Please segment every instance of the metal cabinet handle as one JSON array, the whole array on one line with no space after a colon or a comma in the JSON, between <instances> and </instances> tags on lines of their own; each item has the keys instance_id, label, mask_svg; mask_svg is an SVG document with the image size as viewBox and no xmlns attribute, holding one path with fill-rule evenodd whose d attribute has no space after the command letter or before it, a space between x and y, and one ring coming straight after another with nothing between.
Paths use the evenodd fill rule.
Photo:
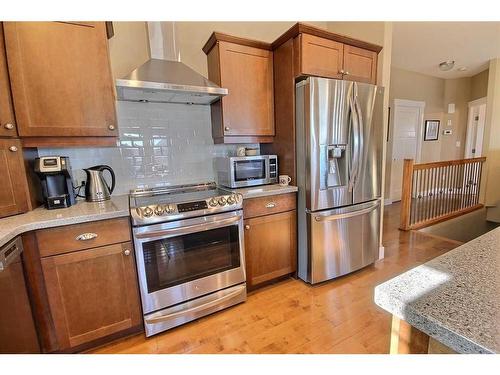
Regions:
<instances>
[{"instance_id":1,"label":"metal cabinet handle","mask_svg":"<svg viewBox=\"0 0 500 375\"><path fill-rule=\"evenodd\" d=\"M344 74L344 70L342 69L340 69L339 72L340 74Z\"/></svg>"},{"instance_id":2,"label":"metal cabinet handle","mask_svg":"<svg viewBox=\"0 0 500 375\"><path fill-rule=\"evenodd\" d=\"M225 126L224 129L225 131L229 131L231 129L227 126Z\"/></svg>"},{"instance_id":3,"label":"metal cabinet handle","mask_svg":"<svg viewBox=\"0 0 500 375\"><path fill-rule=\"evenodd\" d=\"M278 205L274 202L269 202L264 206L267 208L274 208Z\"/></svg>"},{"instance_id":4,"label":"metal cabinet handle","mask_svg":"<svg viewBox=\"0 0 500 375\"><path fill-rule=\"evenodd\" d=\"M11 123L6 123L4 126L4 128L10 130L14 129L14 125Z\"/></svg>"},{"instance_id":5,"label":"metal cabinet handle","mask_svg":"<svg viewBox=\"0 0 500 375\"><path fill-rule=\"evenodd\" d=\"M110 130L115 130L115 126L113 125L109 125L108 128Z\"/></svg>"},{"instance_id":6,"label":"metal cabinet handle","mask_svg":"<svg viewBox=\"0 0 500 375\"><path fill-rule=\"evenodd\" d=\"M248 230L250 229L250 225L245 225L245 229Z\"/></svg>"},{"instance_id":7,"label":"metal cabinet handle","mask_svg":"<svg viewBox=\"0 0 500 375\"><path fill-rule=\"evenodd\" d=\"M347 71L346 70L344 74L346 75L348 75L351 74Z\"/></svg>"},{"instance_id":8,"label":"metal cabinet handle","mask_svg":"<svg viewBox=\"0 0 500 375\"><path fill-rule=\"evenodd\" d=\"M76 237L76 240L81 241L86 241L94 239L98 236L96 233L92 233L88 232L90 233L85 233L81 234Z\"/></svg>"},{"instance_id":9,"label":"metal cabinet handle","mask_svg":"<svg viewBox=\"0 0 500 375\"><path fill-rule=\"evenodd\" d=\"M18 151L18 147L14 146L10 146L9 149L9 151L13 152L17 152Z\"/></svg>"},{"instance_id":10,"label":"metal cabinet handle","mask_svg":"<svg viewBox=\"0 0 500 375\"><path fill-rule=\"evenodd\" d=\"M125 249L127 250L124 250L124 254L125 256L129 256L131 252L129 249Z\"/></svg>"}]
</instances>

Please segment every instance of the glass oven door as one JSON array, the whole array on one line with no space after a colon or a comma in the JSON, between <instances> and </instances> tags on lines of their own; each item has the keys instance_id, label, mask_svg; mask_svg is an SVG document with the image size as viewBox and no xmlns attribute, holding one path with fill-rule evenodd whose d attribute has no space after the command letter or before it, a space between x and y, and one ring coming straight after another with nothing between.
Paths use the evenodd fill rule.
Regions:
<instances>
[{"instance_id":1,"label":"glass oven door","mask_svg":"<svg viewBox=\"0 0 500 375\"><path fill-rule=\"evenodd\" d=\"M136 256L144 313L147 313L195 298L245 281L244 264L243 225L242 210L226 213L136 228L134 230Z\"/></svg>"}]
</instances>

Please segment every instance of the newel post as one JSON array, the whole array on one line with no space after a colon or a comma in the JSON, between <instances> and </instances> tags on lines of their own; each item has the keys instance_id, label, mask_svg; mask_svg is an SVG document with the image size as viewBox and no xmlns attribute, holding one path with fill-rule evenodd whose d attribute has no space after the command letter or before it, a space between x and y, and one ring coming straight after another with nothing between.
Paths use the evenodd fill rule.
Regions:
<instances>
[{"instance_id":1,"label":"newel post","mask_svg":"<svg viewBox=\"0 0 500 375\"><path fill-rule=\"evenodd\" d=\"M400 229L406 231L410 229L410 215L411 207L412 187L412 183L414 160L412 159L404 159L402 185L401 202L400 225Z\"/></svg>"}]
</instances>

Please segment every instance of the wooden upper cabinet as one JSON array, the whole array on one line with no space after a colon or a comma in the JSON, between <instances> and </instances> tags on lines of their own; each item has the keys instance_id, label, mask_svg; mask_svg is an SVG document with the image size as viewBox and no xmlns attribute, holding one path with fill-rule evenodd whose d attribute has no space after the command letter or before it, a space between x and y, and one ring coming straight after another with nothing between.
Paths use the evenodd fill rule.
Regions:
<instances>
[{"instance_id":1,"label":"wooden upper cabinet","mask_svg":"<svg viewBox=\"0 0 500 375\"><path fill-rule=\"evenodd\" d=\"M15 120L13 107L11 94L9 77L5 50L3 30L3 26L0 22L0 136L5 137L13 137L17 136L16 122Z\"/></svg>"},{"instance_id":2,"label":"wooden upper cabinet","mask_svg":"<svg viewBox=\"0 0 500 375\"><path fill-rule=\"evenodd\" d=\"M0 186L0 217L4 217L25 212L30 209L29 204L27 185L21 142L17 139L10 139L0 139L0 175L2 179Z\"/></svg>"},{"instance_id":3,"label":"wooden upper cabinet","mask_svg":"<svg viewBox=\"0 0 500 375\"><path fill-rule=\"evenodd\" d=\"M132 243L127 242L74 252L66 254L42 258L41 262L52 316L60 351L71 349L108 335L123 331L141 324L142 320Z\"/></svg>"},{"instance_id":4,"label":"wooden upper cabinet","mask_svg":"<svg viewBox=\"0 0 500 375\"><path fill-rule=\"evenodd\" d=\"M376 84L377 62L377 53L375 52L348 45L344 45L343 66L345 74L343 79L354 81Z\"/></svg>"},{"instance_id":5,"label":"wooden upper cabinet","mask_svg":"<svg viewBox=\"0 0 500 375\"><path fill-rule=\"evenodd\" d=\"M19 135L25 137L97 137L118 136L117 127L114 90L109 59L105 22L70 23L66 22L4 22L4 31L8 65L14 105Z\"/></svg>"},{"instance_id":6,"label":"wooden upper cabinet","mask_svg":"<svg viewBox=\"0 0 500 375\"><path fill-rule=\"evenodd\" d=\"M308 75L340 79L342 78L343 60L344 46L342 43L308 34L301 34L295 42L300 44L300 66L295 76L304 75Z\"/></svg>"},{"instance_id":7,"label":"wooden upper cabinet","mask_svg":"<svg viewBox=\"0 0 500 375\"><path fill-rule=\"evenodd\" d=\"M228 95L212 105L212 116L213 136L216 142L233 143L264 142L271 142L274 135L274 104L273 81L273 55L269 46L262 48L265 43L242 40L238 38L228 37L226 41L218 39L209 47L205 46L204 50L207 54L208 62L209 79L221 86L228 89Z\"/></svg>"}]
</instances>

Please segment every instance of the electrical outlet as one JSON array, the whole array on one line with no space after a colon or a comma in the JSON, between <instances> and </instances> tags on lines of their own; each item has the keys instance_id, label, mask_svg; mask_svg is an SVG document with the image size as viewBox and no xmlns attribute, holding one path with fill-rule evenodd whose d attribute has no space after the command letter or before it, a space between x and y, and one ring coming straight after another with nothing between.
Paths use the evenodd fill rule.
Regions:
<instances>
[{"instance_id":1,"label":"electrical outlet","mask_svg":"<svg viewBox=\"0 0 500 375\"><path fill-rule=\"evenodd\" d=\"M458 149L461 145L461 142L460 141L456 141L456 146Z\"/></svg>"},{"instance_id":2,"label":"electrical outlet","mask_svg":"<svg viewBox=\"0 0 500 375\"><path fill-rule=\"evenodd\" d=\"M447 126L452 126L452 121L453 120L449 119L447 121Z\"/></svg>"}]
</instances>

